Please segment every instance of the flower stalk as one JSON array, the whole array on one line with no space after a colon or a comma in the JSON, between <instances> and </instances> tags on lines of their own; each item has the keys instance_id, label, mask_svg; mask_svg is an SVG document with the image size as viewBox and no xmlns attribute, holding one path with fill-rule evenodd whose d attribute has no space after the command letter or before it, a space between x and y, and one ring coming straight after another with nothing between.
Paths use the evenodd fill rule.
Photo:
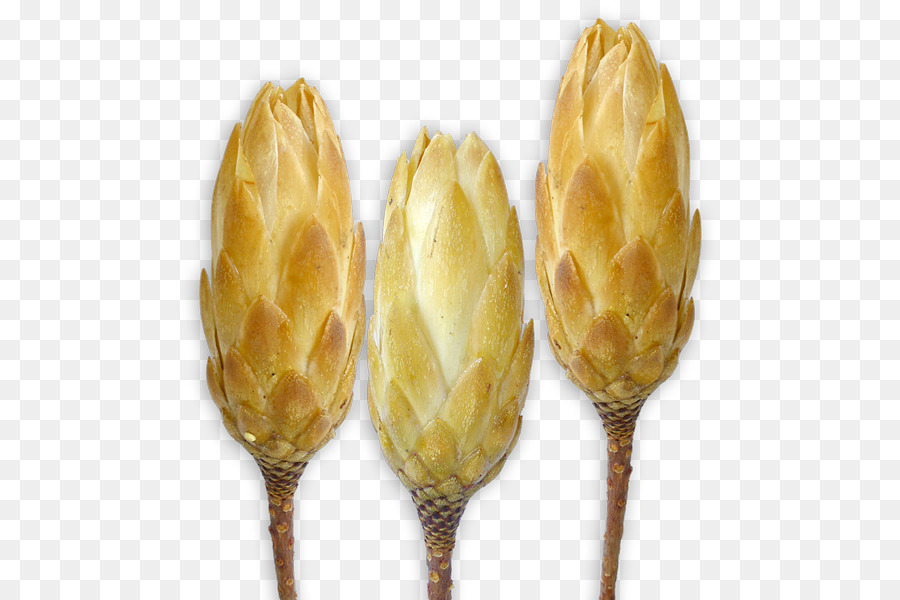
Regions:
<instances>
[{"instance_id":1,"label":"flower stalk","mask_svg":"<svg viewBox=\"0 0 900 600\"><path fill-rule=\"evenodd\" d=\"M281 600L296 599L293 556L293 495L307 463L333 436L348 412L364 323L363 283L365 242L361 226L353 227L349 183L341 145L321 96L301 79L285 90L266 83L252 103L244 123L236 125L230 137L214 188L211 220L212 270L201 275L200 297L203 326L210 353L206 368L209 389L229 434L253 456L262 471L267 491L276 575Z\"/></svg>"},{"instance_id":2,"label":"flower stalk","mask_svg":"<svg viewBox=\"0 0 900 600\"><path fill-rule=\"evenodd\" d=\"M432 139L423 128L408 159L405 153L398 159L385 211L384 240L380 248L375 275L375 311L370 321L368 352L370 370L369 409L385 458L415 501L425 538L428 594L430 600L450 600L451 560L458 526L467 503L475 492L496 477L517 442L533 352L533 325L522 326L524 257L517 216L508 201L499 165L482 141L471 133L458 148L450 136L438 134Z\"/></svg>"},{"instance_id":3,"label":"flower stalk","mask_svg":"<svg viewBox=\"0 0 900 600\"><path fill-rule=\"evenodd\" d=\"M554 111L547 168L540 166L536 177L537 273L545 308L552 351L570 379L591 398L607 432L609 461L607 530L604 544L601 599L614 599L631 466L631 452L637 418L648 396L673 373L692 328L695 313L691 292L697 270L701 238L699 212L689 213L689 145L684 120L667 67L658 63L644 35L634 24L614 30L600 20L583 32L572 53L560 87Z\"/></svg>"}]
</instances>

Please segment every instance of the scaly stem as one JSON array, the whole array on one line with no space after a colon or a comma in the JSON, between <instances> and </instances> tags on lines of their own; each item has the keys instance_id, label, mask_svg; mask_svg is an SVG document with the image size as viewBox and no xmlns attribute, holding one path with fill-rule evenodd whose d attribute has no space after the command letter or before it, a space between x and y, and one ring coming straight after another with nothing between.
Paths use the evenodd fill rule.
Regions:
<instances>
[{"instance_id":1,"label":"scaly stem","mask_svg":"<svg viewBox=\"0 0 900 600\"><path fill-rule=\"evenodd\" d=\"M294 546L293 527L293 496L284 498L269 494L268 501L270 520L269 530L272 540L279 595L280 600L296 600L296 595L294 583L294 569L293 550Z\"/></svg>"},{"instance_id":2,"label":"scaly stem","mask_svg":"<svg viewBox=\"0 0 900 600\"><path fill-rule=\"evenodd\" d=\"M451 600L451 591L453 587L451 575L451 560L453 548L446 549L435 549L427 548L426 554L428 573L428 583L427 587L429 600Z\"/></svg>"},{"instance_id":3,"label":"scaly stem","mask_svg":"<svg viewBox=\"0 0 900 600\"><path fill-rule=\"evenodd\" d=\"M602 586L600 600L615 600L615 586L617 578L620 547L623 534L623 528L629 480L632 470L631 462L632 446L632 438L618 438L610 437L608 441L608 503L606 529L604 545L601 584Z\"/></svg>"}]
</instances>

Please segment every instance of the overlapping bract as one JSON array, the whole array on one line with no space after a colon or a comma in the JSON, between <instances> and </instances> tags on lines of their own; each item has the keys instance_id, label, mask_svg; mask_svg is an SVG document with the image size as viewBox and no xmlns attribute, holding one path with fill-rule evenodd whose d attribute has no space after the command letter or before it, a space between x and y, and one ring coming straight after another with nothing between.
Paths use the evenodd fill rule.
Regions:
<instances>
[{"instance_id":1,"label":"overlapping bract","mask_svg":"<svg viewBox=\"0 0 900 600\"><path fill-rule=\"evenodd\" d=\"M435 488L439 496L468 495L495 476L515 444L520 428L520 416L527 388L533 351L533 324L522 327L524 262L521 236L515 209L511 209L498 163L481 140L471 133L457 150L451 136L438 134L431 140L423 129L408 160L405 153L399 158L390 188L375 278L375 311L370 323L368 343L370 413L389 464L409 489Z\"/></svg>"},{"instance_id":2,"label":"overlapping bract","mask_svg":"<svg viewBox=\"0 0 900 600\"><path fill-rule=\"evenodd\" d=\"M200 291L203 325L211 356L207 366L208 386L230 434L259 459L302 463L330 439L348 411L364 322L363 295L365 248L362 226L353 227L348 176L341 146L324 103L317 91L300 80L286 90L266 84L252 103L243 127L237 123L231 135L214 189L212 216L213 275L202 274Z\"/></svg>"},{"instance_id":3,"label":"overlapping bract","mask_svg":"<svg viewBox=\"0 0 900 600\"><path fill-rule=\"evenodd\" d=\"M641 31L633 24L615 31L598 19L578 40L560 87L553 118L547 170L540 166L535 187L538 234L536 265L545 304L552 349L572 380L593 398L600 413L633 420L644 399L672 373L693 325L694 309L690 295L698 264L700 241L700 214L689 212L689 145L683 117L668 70L658 63Z\"/></svg>"}]
</instances>

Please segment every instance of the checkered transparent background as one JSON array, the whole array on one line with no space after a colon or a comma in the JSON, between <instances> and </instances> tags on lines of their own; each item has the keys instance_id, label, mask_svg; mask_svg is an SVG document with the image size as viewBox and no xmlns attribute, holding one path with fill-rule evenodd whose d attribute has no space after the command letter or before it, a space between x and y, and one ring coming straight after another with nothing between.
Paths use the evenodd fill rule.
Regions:
<instances>
[{"instance_id":1,"label":"checkered transparent background","mask_svg":"<svg viewBox=\"0 0 900 600\"><path fill-rule=\"evenodd\" d=\"M198 308L198 273L209 262L209 196L228 133L266 79L288 85L301 75L317 86L330 107L348 161L355 213L367 229L369 311L382 208L394 162L424 124L460 138L475 129L499 159L530 257L535 243L533 176L547 153L552 106L567 58L581 30L599 16L617 25L636 20L674 77L692 140L692 203L703 216L703 253L695 292L698 320L677 372L649 401L639 423L619 585L621 598L900 598L900 345L898 336L900 189L900 8L889 2L532 2L445 2L418 10L414 3L293 2L256 8L251 2L197 3L35 2L0 2L0 598L276 598L263 488L255 463L226 434L204 384L205 349ZM549 350L532 258L527 263L526 317L535 319L538 340L521 442L499 478L475 497L465 514L454 561L457 598L596 598L599 588L606 469L602 425L587 400L564 377ZM297 567L301 598L424 598L423 546L412 502L384 463L365 409L366 362L362 356L351 414L335 438L306 469L297 498Z\"/></svg>"}]
</instances>

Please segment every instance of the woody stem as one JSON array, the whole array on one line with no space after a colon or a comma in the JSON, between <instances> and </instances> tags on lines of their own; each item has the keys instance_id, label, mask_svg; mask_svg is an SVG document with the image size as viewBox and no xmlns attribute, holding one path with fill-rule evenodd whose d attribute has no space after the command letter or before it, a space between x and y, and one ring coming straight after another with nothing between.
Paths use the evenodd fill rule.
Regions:
<instances>
[{"instance_id":1,"label":"woody stem","mask_svg":"<svg viewBox=\"0 0 900 600\"><path fill-rule=\"evenodd\" d=\"M608 441L608 499L607 516L603 555L600 600L615 600L615 586L617 578L620 547L622 538L629 480L632 470L631 462L632 446L632 438L618 438L610 437Z\"/></svg>"},{"instance_id":2,"label":"woody stem","mask_svg":"<svg viewBox=\"0 0 900 600\"><path fill-rule=\"evenodd\" d=\"M275 565L280 600L296 600L293 552L294 545L293 526L293 496L285 498L269 494L268 503L270 518L269 530L272 540Z\"/></svg>"},{"instance_id":3,"label":"woody stem","mask_svg":"<svg viewBox=\"0 0 900 600\"><path fill-rule=\"evenodd\" d=\"M451 575L451 562L453 547L440 549L426 548L426 555L428 574L428 582L427 587L429 600L451 600L451 591L453 587Z\"/></svg>"},{"instance_id":4,"label":"woody stem","mask_svg":"<svg viewBox=\"0 0 900 600\"><path fill-rule=\"evenodd\" d=\"M255 457L262 472L267 491L270 520L269 531L271 535L279 595L279 600L296 600L294 572L294 537L293 533L294 495L300 478L306 466L304 462L290 463L270 460L261 456Z\"/></svg>"}]
</instances>

